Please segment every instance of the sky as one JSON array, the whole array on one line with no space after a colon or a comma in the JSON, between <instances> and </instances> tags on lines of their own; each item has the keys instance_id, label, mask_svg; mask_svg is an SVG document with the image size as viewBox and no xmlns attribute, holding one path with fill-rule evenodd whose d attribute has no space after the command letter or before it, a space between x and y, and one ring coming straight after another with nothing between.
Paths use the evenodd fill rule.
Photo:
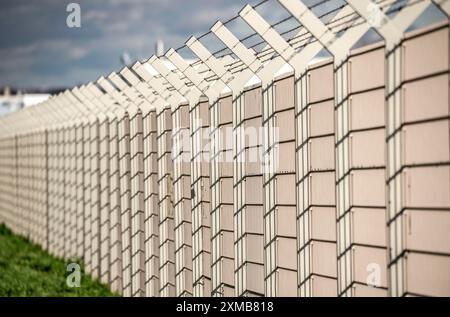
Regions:
<instances>
[{"instance_id":1,"label":"sky","mask_svg":"<svg viewBox=\"0 0 450 317\"><path fill-rule=\"evenodd\" d=\"M81 28L68 28L65 21L70 12L65 12L68 4L76 1L54 0L0 0L0 86L8 85L16 87L38 87L71 86L91 80L120 68L120 57L123 52L128 52L132 59L149 58L154 52L155 41L160 38L164 40L165 48L182 46L190 35L204 33L218 18L226 19L234 15L246 4L245 0L78 0L81 10Z\"/></svg>"},{"instance_id":2,"label":"sky","mask_svg":"<svg viewBox=\"0 0 450 317\"><path fill-rule=\"evenodd\" d=\"M71 13L66 11L67 5L76 1L58 0L0 0L0 87L8 85L18 89L69 87L95 80L102 75L106 75L121 68L120 56L126 51L133 60L149 58L153 54L156 40L163 39L166 50L171 47L177 48L183 45L190 36L203 34L218 20L224 21L236 15L246 3L255 4L257 0L76 0L81 9L81 28L69 28L66 23L67 16ZM279 21L284 15L268 5L258 8L264 16L271 22ZM234 28L243 36L251 30L238 23ZM320 0L303 0L312 3ZM333 0L335 5L343 0Z\"/></svg>"}]
</instances>

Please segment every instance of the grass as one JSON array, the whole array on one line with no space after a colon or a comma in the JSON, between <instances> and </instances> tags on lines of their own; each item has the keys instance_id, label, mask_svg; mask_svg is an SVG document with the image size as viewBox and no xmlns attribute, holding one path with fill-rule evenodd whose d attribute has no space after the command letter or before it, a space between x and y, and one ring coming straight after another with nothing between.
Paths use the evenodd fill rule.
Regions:
<instances>
[{"instance_id":1,"label":"grass","mask_svg":"<svg viewBox=\"0 0 450 317\"><path fill-rule=\"evenodd\" d=\"M107 287L84 273L81 261L72 261L80 264L82 273L81 278L80 287L69 287L66 283L66 278L72 272L67 272L66 265L72 262L63 260L50 255L39 246L31 243L25 238L15 235L4 225L0 223L0 297L11 296L19 297L24 296L32 297L33 296L59 296L91 296L93 297L118 296L110 291Z\"/></svg>"}]
</instances>

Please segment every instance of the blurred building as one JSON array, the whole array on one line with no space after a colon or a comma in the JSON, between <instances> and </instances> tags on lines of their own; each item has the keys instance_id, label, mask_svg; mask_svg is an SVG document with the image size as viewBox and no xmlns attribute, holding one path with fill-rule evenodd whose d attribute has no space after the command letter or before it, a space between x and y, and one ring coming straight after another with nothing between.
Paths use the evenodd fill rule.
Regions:
<instances>
[{"instance_id":1,"label":"blurred building","mask_svg":"<svg viewBox=\"0 0 450 317\"><path fill-rule=\"evenodd\" d=\"M2 115L19 110L19 109L30 106L35 105L48 99L51 93L52 92L36 92L24 93L19 90L16 91L7 86L2 89L2 93L0 96L0 115Z\"/></svg>"}]
</instances>

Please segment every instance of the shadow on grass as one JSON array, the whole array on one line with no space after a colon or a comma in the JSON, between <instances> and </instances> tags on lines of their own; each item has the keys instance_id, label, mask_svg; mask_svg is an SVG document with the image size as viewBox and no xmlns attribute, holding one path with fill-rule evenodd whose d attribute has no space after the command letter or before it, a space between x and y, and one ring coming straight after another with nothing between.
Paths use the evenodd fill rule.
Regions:
<instances>
[{"instance_id":1,"label":"shadow on grass","mask_svg":"<svg viewBox=\"0 0 450 317\"><path fill-rule=\"evenodd\" d=\"M79 296L100 297L119 296L110 291L108 287L84 273L83 265L81 260L77 260L67 261L50 255L39 246L32 243L26 239L12 233L4 224L0 224L0 297L13 296L17 297L22 296L49 296L53 297L68 296ZM67 276L72 272L67 272L67 265L72 262L77 263L82 267L80 287L72 287L67 286L66 281Z\"/></svg>"}]
</instances>

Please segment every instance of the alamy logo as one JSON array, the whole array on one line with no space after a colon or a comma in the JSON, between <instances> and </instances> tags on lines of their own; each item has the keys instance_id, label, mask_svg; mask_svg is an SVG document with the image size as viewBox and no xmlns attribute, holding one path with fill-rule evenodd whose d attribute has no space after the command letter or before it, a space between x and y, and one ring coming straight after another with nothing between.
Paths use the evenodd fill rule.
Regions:
<instances>
[{"instance_id":1,"label":"alamy logo","mask_svg":"<svg viewBox=\"0 0 450 317\"><path fill-rule=\"evenodd\" d=\"M66 8L66 12L70 12L69 13L66 19L66 23L67 27L72 28L80 28L81 26L81 8L79 4L77 3L69 3Z\"/></svg>"},{"instance_id":2,"label":"alamy logo","mask_svg":"<svg viewBox=\"0 0 450 317\"><path fill-rule=\"evenodd\" d=\"M366 282L368 286L376 287L380 287L381 285L381 268L379 264L375 263L369 263L366 268L366 271L369 273L366 279Z\"/></svg>"},{"instance_id":3,"label":"alamy logo","mask_svg":"<svg viewBox=\"0 0 450 317\"><path fill-rule=\"evenodd\" d=\"M279 127L273 127L269 128L265 127L239 127L235 128L227 127L222 127L211 132L206 129L200 129L191 137L190 129L180 128L172 135L172 147L171 154L174 162L188 163L193 162L238 163L243 163L247 164L247 168L258 169L261 173L268 174L273 174L279 171L283 167L279 165L280 150L279 139ZM194 119L194 126L205 126L200 119ZM231 150L234 143L236 147L236 156ZM192 148L195 144L196 152L191 152Z\"/></svg>"},{"instance_id":4,"label":"alamy logo","mask_svg":"<svg viewBox=\"0 0 450 317\"><path fill-rule=\"evenodd\" d=\"M380 8L376 3L372 2L368 4L366 9L369 14L368 16L368 20L367 22L373 27L379 28L381 26L383 19L383 14Z\"/></svg>"},{"instance_id":5,"label":"alamy logo","mask_svg":"<svg viewBox=\"0 0 450 317\"><path fill-rule=\"evenodd\" d=\"M71 288L76 287L80 287L81 279L81 272L80 265L76 263L71 263L67 265L67 272L70 272L66 278L66 282L67 286Z\"/></svg>"}]
</instances>

